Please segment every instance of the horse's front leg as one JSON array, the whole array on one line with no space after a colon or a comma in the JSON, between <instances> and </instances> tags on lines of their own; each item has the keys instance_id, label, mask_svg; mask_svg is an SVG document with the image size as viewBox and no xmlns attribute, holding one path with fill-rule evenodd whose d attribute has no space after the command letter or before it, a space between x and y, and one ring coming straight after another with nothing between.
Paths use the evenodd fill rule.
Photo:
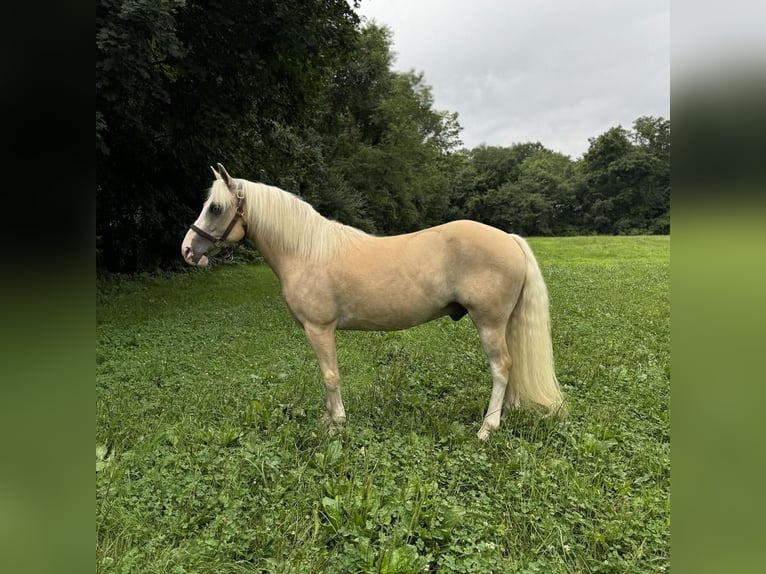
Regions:
<instances>
[{"instance_id":1,"label":"horse's front leg","mask_svg":"<svg viewBox=\"0 0 766 574\"><path fill-rule=\"evenodd\" d=\"M337 358L335 336L335 325L325 326L306 324L304 328L307 338L317 357L324 381L326 393L326 399L325 404L326 408L325 419L329 424L343 424L346 420L346 415L340 392L340 379Z\"/></svg>"}]
</instances>

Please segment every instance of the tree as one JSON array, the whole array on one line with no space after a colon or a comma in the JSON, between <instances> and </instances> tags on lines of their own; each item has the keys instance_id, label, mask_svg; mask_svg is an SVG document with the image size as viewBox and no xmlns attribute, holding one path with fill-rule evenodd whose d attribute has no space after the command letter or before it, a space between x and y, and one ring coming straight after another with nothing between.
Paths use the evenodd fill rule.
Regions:
<instances>
[{"instance_id":1,"label":"tree","mask_svg":"<svg viewBox=\"0 0 766 574\"><path fill-rule=\"evenodd\" d=\"M669 122L661 119L644 117L636 120L633 131L629 132L618 126L591 140L589 148L583 158L583 184L578 195L581 209L587 228L597 233L623 234L630 233L660 233L669 231Z\"/></svg>"},{"instance_id":2,"label":"tree","mask_svg":"<svg viewBox=\"0 0 766 574\"><path fill-rule=\"evenodd\" d=\"M212 161L224 160L234 173L276 173L277 166L262 163L256 152L268 148L287 128L309 122L316 103L343 58L348 55L359 22L346 0L302 0L287 7L276 0L233 0L224 4L193 0L98 0L96 6L96 91L97 242L100 266L121 271L151 268L177 258L178 239L195 215L210 177L204 167Z\"/></svg>"},{"instance_id":3,"label":"tree","mask_svg":"<svg viewBox=\"0 0 766 574\"><path fill-rule=\"evenodd\" d=\"M523 233L533 235L567 235L577 232L574 209L578 177L576 165L569 157L546 149L542 149L530 156L521 164L516 187L516 196L521 200L517 217L518 227Z\"/></svg>"},{"instance_id":4,"label":"tree","mask_svg":"<svg viewBox=\"0 0 766 574\"><path fill-rule=\"evenodd\" d=\"M465 184L453 194L453 205L468 217L504 229L508 229L519 222L515 214L520 205L511 203L511 195L518 192L517 184L521 171L521 166L527 158L545 149L539 142L518 143L509 148L489 146L480 146L471 151L469 155L472 166L470 172L464 171Z\"/></svg>"},{"instance_id":5,"label":"tree","mask_svg":"<svg viewBox=\"0 0 766 574\"><path fill-rule=\"evenodd\" d=\"M637 146L647 152L651 156L652 165L646 192L643 202L645 207L645 216L648 221L649 231L653 233L670 233L670 121L659 117L641 117L635 120L632 135Z\"/></svg>"},{"instance_id":6,"label":"tree","mask_svg":"<svg viewBox=\"0 0 766 574\"><path fill-rule=\"evenodd\" d=\"M670 153L670 121L660 117L643 116L638 118L634 121L633 128L630 136L634 144L645 149L656 157L669 161Z\"/></svg>"},{"instance_id":7,"label":"tree","mask_svg":"<svg viewBox=\"0 0 766 574\"><path fill-rule=\"evenodd\" d=\"M448 216L449 200L447 189L449 184L450 156L459 144L457 115L433 110L433 95L422 74L391 71L391 33L387 28L370 25L361 30L355 58L339 76L333 90L332 104L336 107L334 117L342 118L335 123L338 132L337 143L332 152L333 164L337 166L343 179L362 196L368 216L374 223L373 231L389 234L415 230L433 222L441 222Z\"/></svg>"},{"instance_id":8,"label":"tree","mask_svg":"<svg viewBox=\"0 0 766 574\"><path fill-rule=\"evenodd\" d=\"M628 131L619 126L591 139L589 148L582 160L572 161L569 157L546 149L540 142L516 144L508 148L480 146L465 154L455 169L455 180L450 193L452 214L456 217L469 217L503 229L527 235L568 235L584 233L628 234L669 232L669 181L670 123L662 118L643 117L637 119L632 130Z\"/></svg>"}]
</instances>

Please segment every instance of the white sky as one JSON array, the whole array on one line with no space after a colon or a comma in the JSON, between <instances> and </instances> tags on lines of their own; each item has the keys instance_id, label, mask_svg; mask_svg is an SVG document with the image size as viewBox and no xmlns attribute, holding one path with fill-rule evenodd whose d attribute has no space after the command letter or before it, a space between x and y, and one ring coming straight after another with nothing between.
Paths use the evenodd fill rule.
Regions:
<instances>
[{"instance_id":1,"label":"white sky","mask_svg":"<svg viewBox=\"0 0 766 574\"><path fill-rule=\"evenodd\" d=\"M436 109L459 113L462 143L470 149L480 144L507 146L520 142L538 141L549 148L576 158L588 149L588 140L615 126L630 128L637 117L649 115L670 118L670 0L362 0L359 15L392 28L396 70L424 72L426 84L432 87Z\"/></svg>"}]
</instances>

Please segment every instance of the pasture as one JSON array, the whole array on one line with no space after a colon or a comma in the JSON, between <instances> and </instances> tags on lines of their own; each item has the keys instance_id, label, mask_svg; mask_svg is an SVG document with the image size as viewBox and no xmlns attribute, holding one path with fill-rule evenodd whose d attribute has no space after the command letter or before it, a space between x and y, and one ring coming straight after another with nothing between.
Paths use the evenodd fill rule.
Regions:
<instances>
[{"instance_id":1,"label":"pasture","mask_svg":"<svg viewBox=\"0 0 766 574\"><path fill-rule=\"evenodd\" d=\"M468 317L456 323L447 318L397 333L338 332L338 351L348 424L333 434L323 425L324 389L315 356L281 300L277 279L266 265L221 266L170 276L99 279L97 294L96 397L96 519L98 572L182 573L287 572L541 572L665 572L669 570L670 397L670 237L583 237L529 239L549 287L556 368L570 411L566 419L544 418L525 408L509 414L485 444L476 438L492 386L487 360Z\"/></svg>"}]
</instances>

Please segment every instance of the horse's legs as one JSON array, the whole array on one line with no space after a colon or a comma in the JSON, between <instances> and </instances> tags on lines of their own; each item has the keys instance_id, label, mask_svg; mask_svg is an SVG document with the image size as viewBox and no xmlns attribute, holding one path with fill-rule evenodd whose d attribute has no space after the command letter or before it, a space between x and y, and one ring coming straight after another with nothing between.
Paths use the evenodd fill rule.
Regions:
<instances>
[{"instance_id":1,"label":"horse's legs","mask_svg":"<svg viewBox=\"0 0 766 574\"><path fill-rule=\"evenodd\" d=\"M346 415L340 392L340 379L337 358L335 339L335 326L324 327L326 326L305 325L304 328L307 338L317 357L324 381L326 393L325 408L326 406L325 421L334 424L341 424L346 422Z\"/></svg>"},{"instance_id":2,"label":"horse's legs","mask_svg":"<svg viewBox=\"0 0 766 574\"><path fill-rule=\"evenodd\" d=\"M484 349L489 359L492 376L492 390L486 416L478 434L479 440L487 440L490 431L499 427L501 411L503 407L511 365L511 358L506 341L505 324L494 327L481 326L477 325L477 329Z\"/></svg>"},{"instance_id":3,"label":"horse's legs","mask_svg":"<svg viewBox=\"0 0 766 574\"><path fill-rule=\"evenodd\" d=\"M508 383L507 385L503 402L503 408L508 410L519 407L520 403L518 392L514 384L514 381L509 377Z\"/></svg>"}]
</instances>

